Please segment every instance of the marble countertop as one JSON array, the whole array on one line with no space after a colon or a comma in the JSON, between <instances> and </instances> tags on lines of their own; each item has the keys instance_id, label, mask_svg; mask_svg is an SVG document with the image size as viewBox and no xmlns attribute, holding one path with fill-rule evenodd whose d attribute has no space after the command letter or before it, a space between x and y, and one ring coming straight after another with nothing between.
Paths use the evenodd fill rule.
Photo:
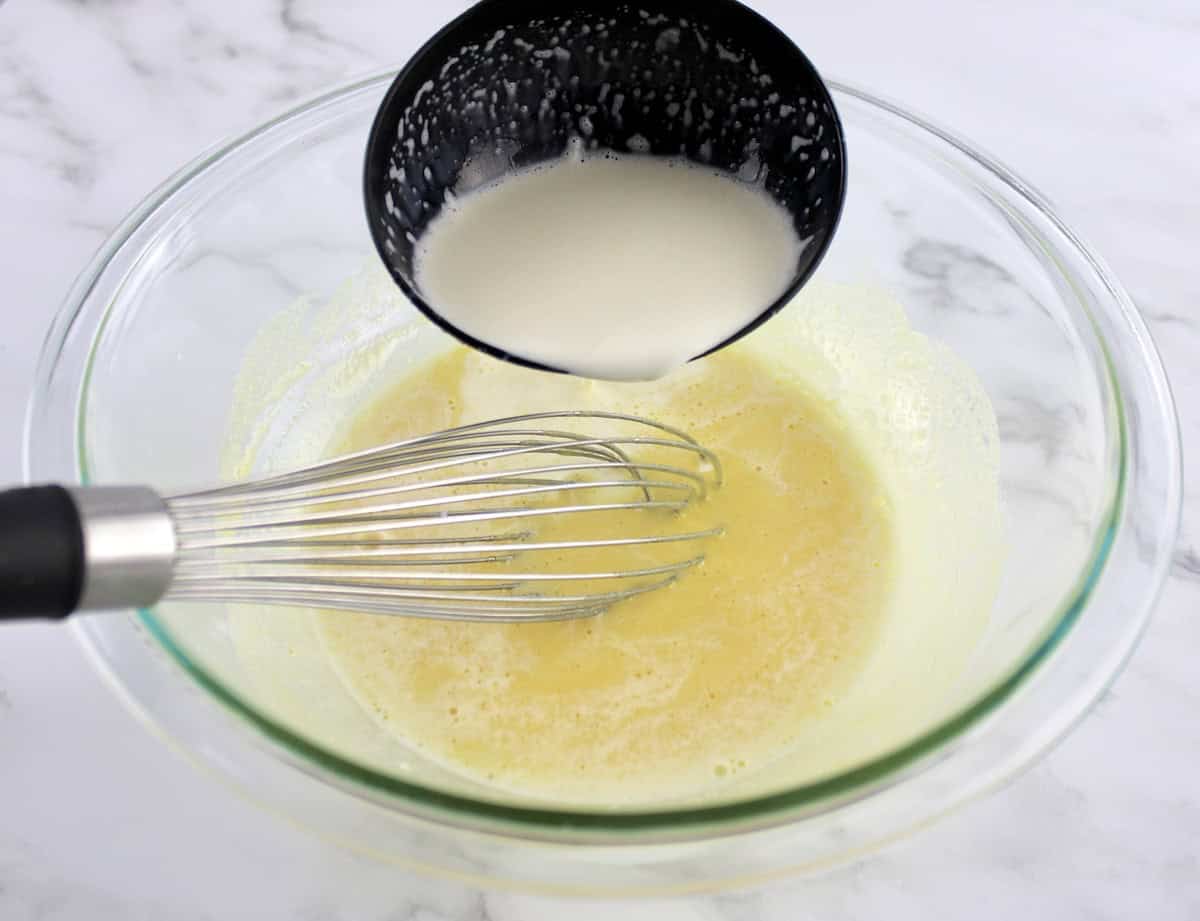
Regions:
<instances>
[{"instance_id":1,"label":"marble countertop","mask_svg":"<svg viewBox=\"0 0 1200 921\"><path fill-rule=\"evenodd\" d=\"M1072 736L1015 782L900 845L828 876L723 896L654 903L564 902L468 890L368 864L283 825L197 773L137 724L92 672L73 638L53 625L8 626L0 639L0 918L9 921L269 919L404 921L525 921L621 917L627 921L755 921L865 919L1200 919L1200 488L1186 497L1183 533L1158 614L1125 674ZM903 101L978 143L1040 187L1108 260L1149 319L1172 378L1187 452L1200 452L1200 283L1194 250L1200 234L1200 16L1194 0L1008 0L812 3L761 0L756 5L790 31L820 68ZM73 278L125 213L158 182L197 152L325 85L401 60L441 21L468 5L352 0L334 5L313 0L38 2L0 4L0 321L0 482L17 480L23 408L42 335Z\"/></svg>"}]
</instances>

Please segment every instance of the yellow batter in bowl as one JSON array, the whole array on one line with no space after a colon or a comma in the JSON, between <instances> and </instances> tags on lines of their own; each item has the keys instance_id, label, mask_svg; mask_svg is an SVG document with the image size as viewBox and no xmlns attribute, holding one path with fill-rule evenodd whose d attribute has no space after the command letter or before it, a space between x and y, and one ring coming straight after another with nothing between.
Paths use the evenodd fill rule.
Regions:
<instances>
[{"instance_id":1,"label":"yellow batter in bowl","mask_svg":"<svg viewBox=\"0 0 1200 921\"><path fill-rule=\"evenodd\" d=\"M850 684L877 636L889 593L893 557L890 506L879 480L853 436L829 407L741 350L724 351L662 381L648 384L602 384L518 368L460 348L415 369L361 412L337 450L351 451L433 430L483 420L502 411L495 396L537 392L539 405L638 413L686 430L722 458L725 485L685 514L687 531L723 524L726 532L706 546L707 560L669 588L631 599L593 620L532 625L444 623L332 612L320 614L320 632L336 668L357 699L388 729L442 762L492 784L539 795L616 801L695 792L721 778L780 757L803 739L806 721L830 708ZM646 527L639 511L607 515L603 536L634 535ZM542 524L536 539L558 539L581 527L577 518ZM666 564L679 550L661 545L643 548L636 565ZM605 570L602 551L573 551L571 563L580 570Z\"/></svg>"},{"instance_id":2,"label":"yellow batter in bowl","mask_svg":"<svg viewBox=\"0 0 1200 921\"><path fill-rule=\"evenodd\" d=\"M604 383L525 370L464 350L424 322L396 323L406 307L386 276L369 271L319 309L305 301L264 331L244 365L231 423L227 475L299 466L332 454L475 420L550 410L595 409L634 413L685 429L721 457L726 482L680 526L724 525L726 534L706 544L707 561L668 589L623 603L592 621L538 625L447 624L340 612L232 607L229 620L232 644L262 703L280 721L363 764L425 785L504 801L619 809L682 801L729 801L831 776L900 743L935 719L968 668L996 597L1003 554L994 411L973 373L944 347L912 330L896 302L867 288L807 286L798 301L745 341L653 383Z\"/></svg>"}]
</instances>

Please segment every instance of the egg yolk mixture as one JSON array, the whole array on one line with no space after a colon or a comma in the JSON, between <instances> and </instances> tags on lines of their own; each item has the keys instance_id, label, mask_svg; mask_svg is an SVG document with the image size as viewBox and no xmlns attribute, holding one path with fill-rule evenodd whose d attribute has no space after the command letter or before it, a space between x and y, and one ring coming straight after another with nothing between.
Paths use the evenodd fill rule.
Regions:
<instances>
[{"instance_id":1,"label":"egg yolk mixture","mask_svg":"<svg viewBox=\"0 0 1200 921\"><path fill-rule=\"evenodd\" d=\"M340 612L316 614L324 649L353 697L389 732L448 767L479 781L525 794L595 802L687 795L791 753L802 743L805 723L827 712L854 681L881 630L893 576L893 528L890 504L878 477L832 406L735 346L654 383L604 383L520 369L459 348L419 366L355 417L336 449L351 451L460 424L524 412L571 408L633 413L681 428L721 457L725 484L683 513L677 526L689 531L722 524L725 533L704 543L705 562L666 588L631 599L590 620L536 624L450 623ZM610 533L646 532L645 511L610 515ZM539 523L538 540L570 534L570 520ZM679 548L640 548L640 559L653 566L658 553L678 559ZM590 550L575 550L570 565L587 569Z\"/></svg>"}]
</instances>

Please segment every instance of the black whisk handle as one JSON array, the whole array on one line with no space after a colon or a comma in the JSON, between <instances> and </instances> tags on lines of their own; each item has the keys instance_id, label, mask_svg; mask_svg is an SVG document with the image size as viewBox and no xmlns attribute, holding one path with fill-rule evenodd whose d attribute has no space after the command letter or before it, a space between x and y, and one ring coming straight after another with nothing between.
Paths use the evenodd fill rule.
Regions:
<instances>
[{"instance_id":1,"label":"black whisk handle","mask_svg":"<svg viewBox=\"0 0 1200 921\"><path fill-rule=\"evenodd\" d=\"M11 489L0 492L0 620L32 618L63 618L77 608L82 593L84 580L84 536L79 511L69 491L61 486L45 485Z\"/></svg>"}]
</instances>

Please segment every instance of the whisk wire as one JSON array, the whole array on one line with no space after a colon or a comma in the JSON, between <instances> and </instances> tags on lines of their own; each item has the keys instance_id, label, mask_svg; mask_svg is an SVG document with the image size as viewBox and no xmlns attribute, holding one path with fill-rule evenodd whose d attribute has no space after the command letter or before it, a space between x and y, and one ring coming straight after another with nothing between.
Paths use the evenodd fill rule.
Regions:
<instances>
[{"instance_id":1,"label":"whisk wire","mask_svg":"<svg viewBox=\"0 0 1200 921\"><path fill-rule=\"evenodd\" d=\"M704 559L695 545L720 534L720 528L676 528L677 515L721 482L719 460L684 432L639 417L617 413L566 411L515 416L411 438L241 484L170 496L166 501L177 531L177 558L168 597L178 600L310 606L433 618L499 621L553 620L595 614L618 602L665 587ZM628 512L654 526L645 533L587 535L586 522ZM576 551L594 551L589 565L576 567L567 562ZM643 556L649 548L674 549L668 558ZM579 536L559 534L565 524L579 529Z\"/></svg>"}]
</instances>

